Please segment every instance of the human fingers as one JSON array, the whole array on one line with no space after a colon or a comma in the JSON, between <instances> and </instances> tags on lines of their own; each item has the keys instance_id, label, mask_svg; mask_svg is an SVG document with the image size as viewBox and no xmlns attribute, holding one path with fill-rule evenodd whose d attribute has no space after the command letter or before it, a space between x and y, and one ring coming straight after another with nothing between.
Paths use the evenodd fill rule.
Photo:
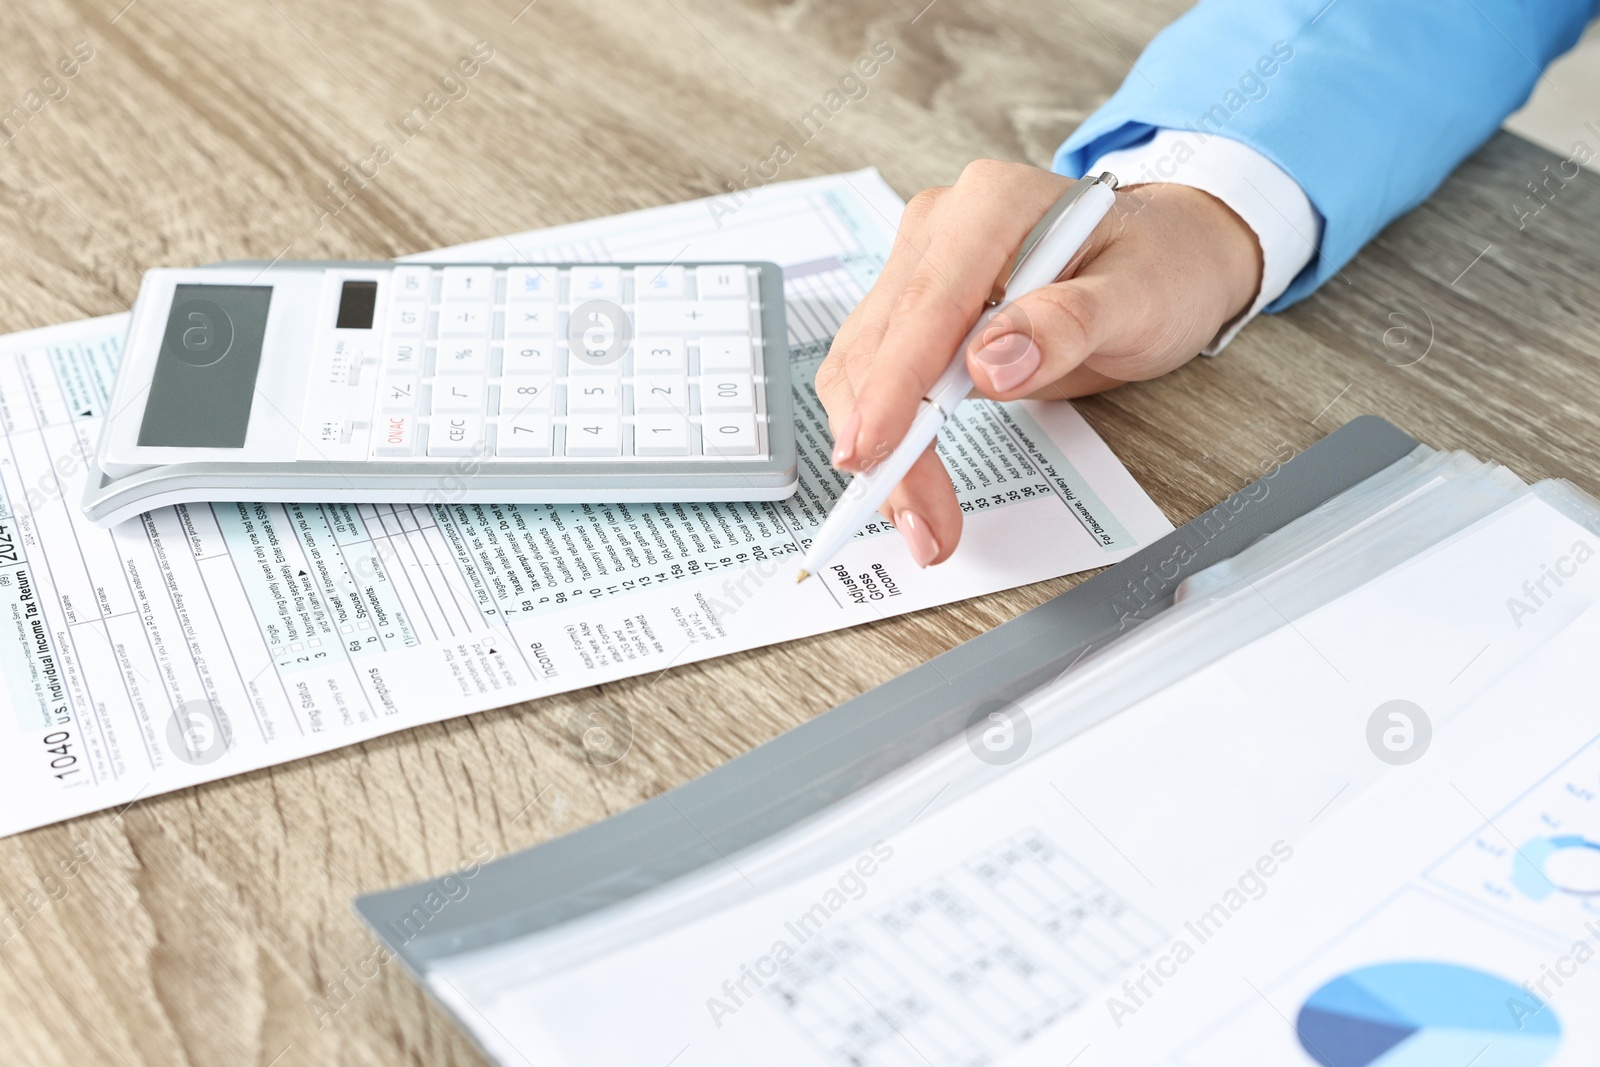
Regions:
<instances>
[{"instance_id":1,"label":"human fingers","mask_svg":"<svg viewBox=\"0 0 1600 1067\"><path fill-rule=\"evenodd\" d=\"M969 165L958 180L938 201L928 219L926 248L891 305L867 375L855 387L859 419L852 425L854 441L840 440L849 457L843 468L859 470L864 458L898 445L930 385L944 372L993 290L996 280L1034 224L1071 184L1068 179L1033 167L982 160Z\"/></svg>"}]
</instances>

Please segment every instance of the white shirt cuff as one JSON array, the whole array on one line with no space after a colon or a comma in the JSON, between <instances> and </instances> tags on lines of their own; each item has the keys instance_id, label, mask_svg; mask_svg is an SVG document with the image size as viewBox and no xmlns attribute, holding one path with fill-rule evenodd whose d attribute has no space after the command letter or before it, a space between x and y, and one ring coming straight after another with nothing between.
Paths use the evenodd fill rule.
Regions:
<instances>
[{"instance_id":1,"label":"white shirt cuff","mask_svg":"<svg viewBox=\"0 0 1600 1067\"><path fill-rule=\"evenodd\" d=\"M1225 136L1162 128L1145 144L1108 153L1087 170L1091 175L1108 170L1115 174L1123 188L1141 184L1172 183L1195 188L1214 196L1236 213L1257 235L1264 260L1260 290L1251 306L1222 328L1202 354L1215 355L1265 306L1279 297L1312 258L1320 241L1321 221L1300 185L1280 168L1254 149Z\"/></svg>"}]
</instances>

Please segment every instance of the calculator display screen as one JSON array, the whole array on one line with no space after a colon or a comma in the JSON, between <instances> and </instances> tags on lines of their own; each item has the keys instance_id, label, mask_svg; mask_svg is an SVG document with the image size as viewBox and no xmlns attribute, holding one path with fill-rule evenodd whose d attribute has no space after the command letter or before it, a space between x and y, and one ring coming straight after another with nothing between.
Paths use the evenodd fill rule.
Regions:
<instances>
[{"instance_id":1,"label":"calculator display screen","mask_svg":"<svg viewBox=\"0 0 1600 1067\"><path fill-rule=\"evenodd\" d=\"M260 360L272 290L271 286L177 284L149 389L137 444L141 446L168 447L235 448L244 446Z\"/></svg>"},{"instance_id":2,"label":"calculator display screen","mask_svg":"<svg viewBox=\"0 0 1600 1067\"><path fill-rule=\"evenodd\" d=\"M378 283L370 281L345 281L342 286L341 297L337 312L336 327L342 329L370 329L373 325Z\"/></svg>"}]
</instances>

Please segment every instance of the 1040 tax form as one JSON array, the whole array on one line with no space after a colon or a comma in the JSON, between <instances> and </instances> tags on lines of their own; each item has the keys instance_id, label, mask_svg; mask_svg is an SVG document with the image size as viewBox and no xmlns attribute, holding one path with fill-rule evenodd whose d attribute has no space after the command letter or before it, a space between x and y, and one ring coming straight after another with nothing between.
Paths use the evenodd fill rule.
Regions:
<instances>
[{"instance_id":1,"label":"1040 tax form","mask_svg":"<svg viewBox=\"0 0 1600 1067\"><path fill-rule=\"evenodd\" d=\"M441 475L436 501L426 505L220 503L157 509L106 532L84 520L76 505L116 371L125 315L0 337L0 835L360 742L392 731L844 627L1115 562L1172 527L1070 404L966 402L938 443L968 517L962 547L946 565L920 571L888 524L869 525L818 581L794 584L795 563L846 481L829 466L827 421L810 385L835 329L866 290L887 256L902 203L874 171L766 186L730 213L698 201L463 246L425 258L527 260L775 260L784 266L800 445L800 492L783 503L491 505L454 500L472 473L469 460Z\"/></svg>"}]
</instances>

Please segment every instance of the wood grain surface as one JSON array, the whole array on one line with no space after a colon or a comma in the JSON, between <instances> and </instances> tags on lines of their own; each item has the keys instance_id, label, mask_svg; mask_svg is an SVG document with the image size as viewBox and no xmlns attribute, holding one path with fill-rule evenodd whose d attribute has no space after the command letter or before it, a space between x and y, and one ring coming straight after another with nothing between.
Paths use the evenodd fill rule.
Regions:
<instances>
[{"instance_id":1,"label":"wood grain surface","mask_svg":"<svg viewBox=\"0 0 1600 1067\"><path fill-rule=\"evenodd\" d=\"M1116 88L1146 41L1187 5L1181 0L972 3L960 0L636 0L632 3L565 0L360 0L8 0L0 10L0 330L15 330L126 309L146 268L236 258L377 258L714 193L770 152L785 123L819 100L877 41L891 42L895 59L782 170L789 179L875 164L903 195L950 180L976 155L1047 163L1054 146ZM374 943L348 907L355 894L435 874L474 856L520 849L597 820L680 783L1062 590L1065 580L423 728L0 841L0 965L0 1060L7 1064L478 1064L479 1055L397 966L373 966ZM1310 301L1250 326L1223 356L1083 404L1086 415L1175 522L1182 522L1361 412L1383 414L1426 442L1501 459L1525 477L1566 476L1600 493L1594 414L1600 407L1600 182L1587 174L1556 189L1536 216L1525 186L1557 158L1502 134L1465 165L1428 204L1394 225ZM604 768L584 761L574 719L596 709L628 720L635 738L627 758ZM391 130L434 90L446 103L403 140ZM369 181L347 183L380 140L391 150ZM489 55L468 79L456 72L475 47Z\"/></svg>"}]
</instances>

